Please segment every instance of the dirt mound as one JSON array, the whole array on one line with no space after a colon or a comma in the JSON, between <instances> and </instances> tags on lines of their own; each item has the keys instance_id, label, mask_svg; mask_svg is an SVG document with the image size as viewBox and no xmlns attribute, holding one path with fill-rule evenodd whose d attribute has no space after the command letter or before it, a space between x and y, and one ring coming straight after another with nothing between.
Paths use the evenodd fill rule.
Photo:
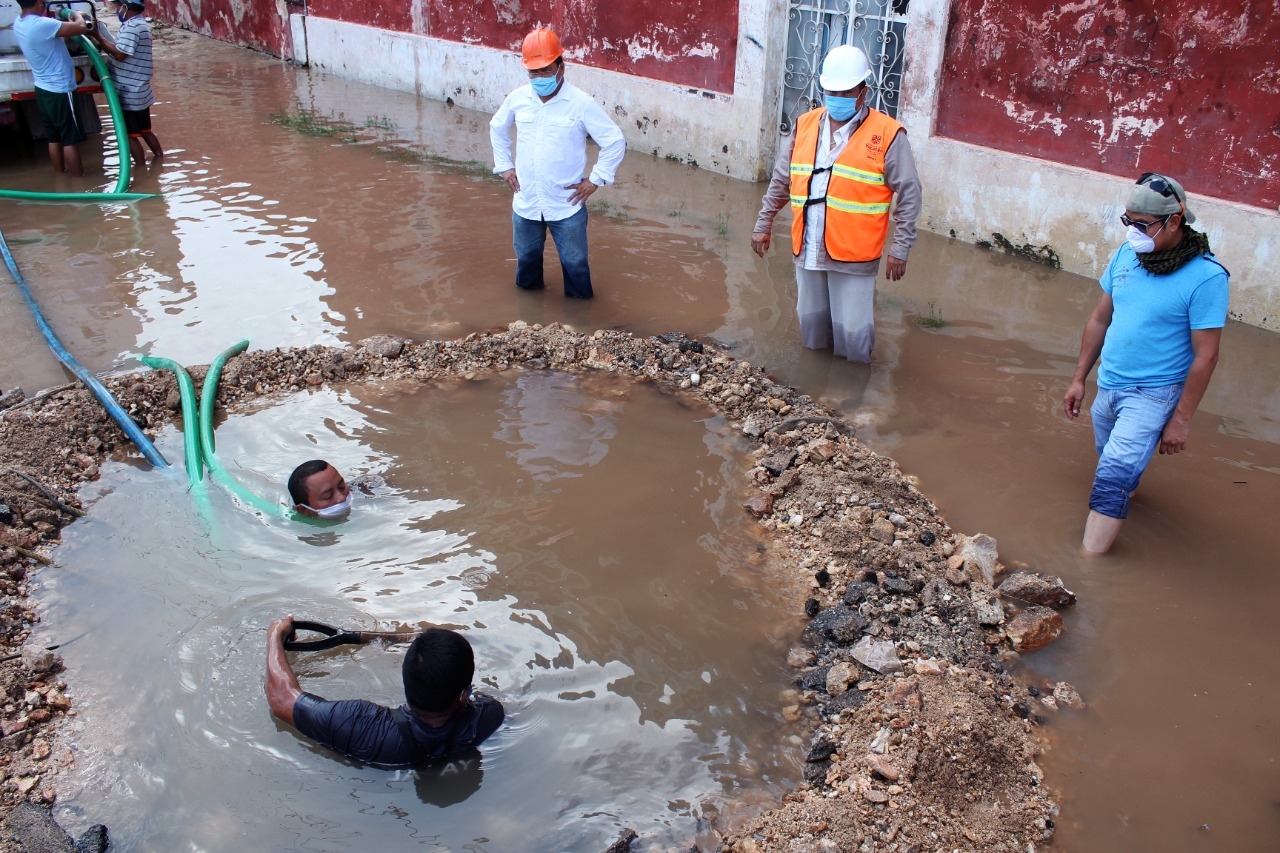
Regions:
<instances>
[{"instance_id":1,"label":"dirt mound","mask_svg":"<svg viewBox=\"0 0 1280 853\"><path fill-rule=\"evenodd\" d=\"M1003 609L983 574L958 555L967 546L893 462L866 449L838 415L712 346L675 335L644 339L621 332L578 333L562 327L515 323L505 331L419 345L379 336L350 349L326 347L248 352L228 361L217 396L220 406L328 384L388 381L440 382L511 369L609 372L706 401L755 442L755 466L744 474L743 504L771 539L770 561L796 579L797 602L812 619L789 657L797 681L779 714L812 722L804 784L776 809L739 827L728 815L719 849L731 853L754 851L1026 850L1051 838L1055 808L1034 762L1038 749L1024 688L1008 675L1003 661L1013 656L1002 628ZM0 413L0 655L22 646L36 617L25 604L28 579L65 526L82 511L75 490L97 476L102 459L137 456L122 433L84 389L56 388ZM48 731L70 707L55 661L37 661L28 653L28 661L1 664L0 812L7 814L20 800L49 803L56 798L56 776L74 763L72 755L52 755ZM153 433L176 418L181 402L171 373L154 372L113 378L105 383L143 430ZM21 848L0 840L0 853ZM191 369L199 386L204 369Z\"/></svg>"}]
</instances>

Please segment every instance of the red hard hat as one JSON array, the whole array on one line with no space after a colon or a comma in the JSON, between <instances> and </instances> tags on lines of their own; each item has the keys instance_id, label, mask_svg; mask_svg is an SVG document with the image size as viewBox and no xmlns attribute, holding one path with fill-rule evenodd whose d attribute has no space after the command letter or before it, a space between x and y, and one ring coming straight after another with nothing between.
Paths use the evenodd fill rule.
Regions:
<instances>
[{"instance_id":1,"label":"red hard hat","mask_svg":"<svg viewBox=\"0 0 1280 853\"><path fill-rule=\"evenodd\" d=\"M549 66L564 53L559 40L554 32L548 29L535 29L526 36L522 45L522 64L526 69L535 70Z\"/></svg>"}]
</instances>

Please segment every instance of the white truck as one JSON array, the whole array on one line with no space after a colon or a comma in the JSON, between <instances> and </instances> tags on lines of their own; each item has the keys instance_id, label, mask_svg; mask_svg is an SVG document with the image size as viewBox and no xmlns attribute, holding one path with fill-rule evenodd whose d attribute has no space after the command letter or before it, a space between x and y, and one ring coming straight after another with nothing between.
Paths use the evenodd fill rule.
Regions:
<instances>
[{"instance_id":1,"label":"white truck","mask_svg":"<svg viewBox=\"0 0 1280 853\"><path fill-rule=\"evenodd\" d=\"M34 81L30 67L20 49L13 28L22 11L16 0L0 0L0 127L24 127L32 139L43 139L45 135L42 121L34 100ZM69 42L76 73L76 112L82 128L88 133L101 132L101 122L93 97L94 93L102 91L97 72L78 44L73 40ZM96 21L96 8L90 0L46 0L50 13L57 15L63 8L79 11Z\"/></svg>"}]
</instances>

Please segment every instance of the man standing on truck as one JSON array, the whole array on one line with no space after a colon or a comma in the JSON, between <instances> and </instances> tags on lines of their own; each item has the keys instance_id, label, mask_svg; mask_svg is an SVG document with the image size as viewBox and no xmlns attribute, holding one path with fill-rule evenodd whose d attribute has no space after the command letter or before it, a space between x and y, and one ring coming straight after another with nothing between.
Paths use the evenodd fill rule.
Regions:
<instances>
[{"instance_id":1,"label":"man standing on truck","mask_svg":"<svg viewBox=\"0 0 1280 853\"><path fill-rule=\"evenodd\" d=\"M86 137L76 118L73 99L76 86L74 65L64 39L89 34L92 28L81 12L74 12L70 21L61 21L46 16L45 0L17 0L23 13L13 27L18 44L33 73L37 105L45 124L50 159L56 173L68 172L83 176L84 171L78 146Z\"/></svg>"}]
</instances>

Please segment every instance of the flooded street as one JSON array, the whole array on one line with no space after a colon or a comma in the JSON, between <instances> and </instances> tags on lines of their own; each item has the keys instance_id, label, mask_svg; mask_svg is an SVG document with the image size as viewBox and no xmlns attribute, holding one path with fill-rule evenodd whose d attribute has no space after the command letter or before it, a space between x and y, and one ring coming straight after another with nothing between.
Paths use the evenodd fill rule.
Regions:
<instances>
[{"instance_id":1,"label":"flooded street","mask_svg":"<svg viewBox=\"0 0 1280 853\"><path fill-rule=\"evenodd\" d=\"M1090 705L1085 712L1041 711L1052 746L1043 764L1062 801L1056 849L1274 851L1280 836L1280 692L1276 507L1280 505L1280 336L1232 324L1185 454L1152 462L1113 555L1088 561L1077 550L1094 463L1088 418L1069 425L1060 408L1096 283L925 233L901 282L879 285L876 364L857 366L799 348L790 257L778 249L763 263L747 247L762 188L629 151L617 183L592 197L591 244L595 300L564 301L552 259L545 294L515 291L508 190L489 174L487 116L326 77L184 33L158 37L156 129L170 155L133 185L164 196L132 205L0 204L0 226L47 317L71 351L93 371L137 369L141 353L202 365L241 337L257 348L357 341L375 333L443 339L523 321L709 337L846 415L869 445L896 458L958 531L996 536L1004 562L1058 574L1080 598L1060 642L1023 660L1032 677L1071 681ZM756 543L734 483L738 451L725 425L654 393L520 372L500 381L440 389L326 391L290 397L279 407L232 416L218 431L220 452L259 494L272 494L297 460L325 454L345 473L379 472L389 485L331 538L250 519L213 489L217 523L206 532L180 485L119 464L88 492L94 515L70 527L43 584L42 644L90 631L63 651L79 714L83 790L61 800L68 824L105 820L126 849L339 849L376 844L437 850L602 850L623 825L685 841L725 804L773 798L797 780L800 751L779 724L785 653L800 625L779 591L753 570ZM425 620L465 626L477 648L479 680L507 704L511 722L487 745L480 793L421 791L409 776L347 766L273 725L261 694L263 627L286 609L326 621ZM325 695L397 699L396 651L368 645L299 659L304 686ZM66 382L12 286L0 287L0 388L38 389ZM19 189L49 188L54 176L38 151L0 162L0 183ZM180 459L181 437L170 429L160 443L170 460Z\"/></svg>"}]
</instances>

